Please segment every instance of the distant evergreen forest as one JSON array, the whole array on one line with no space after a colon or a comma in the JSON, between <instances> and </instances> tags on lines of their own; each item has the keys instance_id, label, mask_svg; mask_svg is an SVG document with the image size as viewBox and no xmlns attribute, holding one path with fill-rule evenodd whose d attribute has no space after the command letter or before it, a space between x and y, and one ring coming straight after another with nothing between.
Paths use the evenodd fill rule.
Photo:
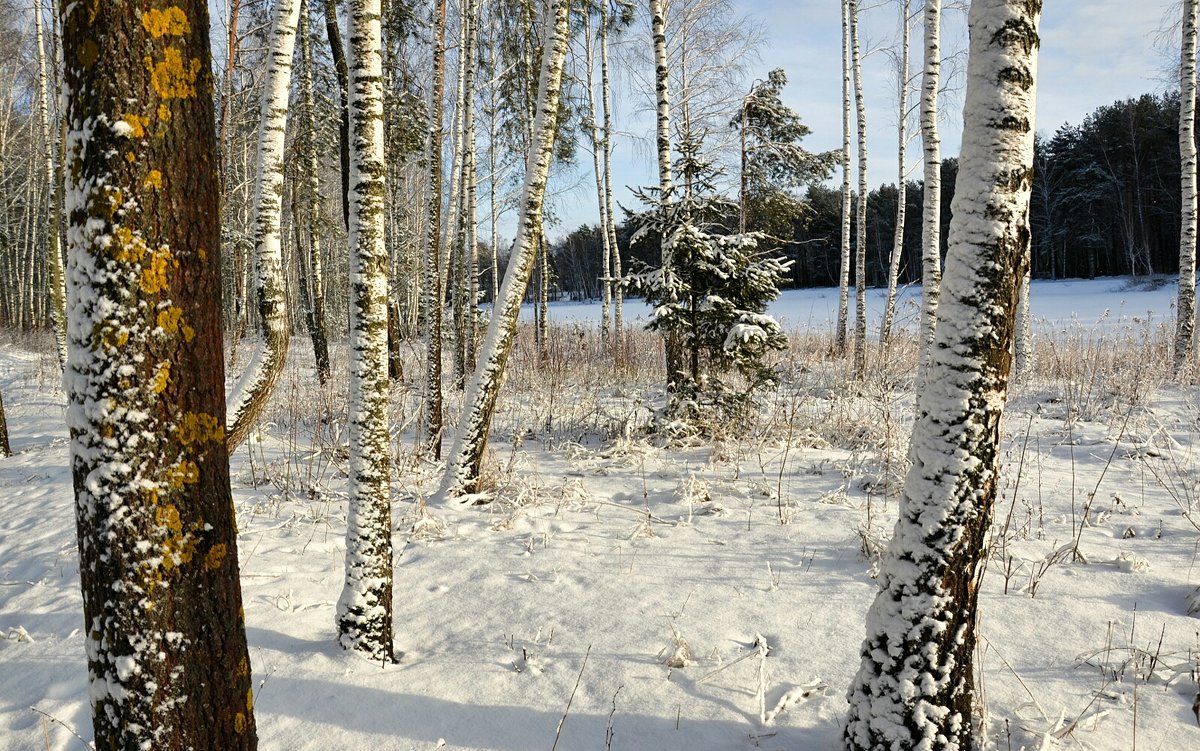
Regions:
<instances>
[{"instance_id":1,"label":"distant evergreen forest","mask_svg":"<svg viewBox=\"0 0 1200 751\"><path fill-rule=\"evenodd\" d=\"M1147 94L1096 109L1080 125L1067 124L1036 139L1035 178L1031 208L1033 277L1048 279L1125 275L1177 274L1180 221L1180 162L1178 142L1178 92L1161 95ZM794 232L777 243L781 253L793 261L789 283L797 288L838 285L841 227L841 187L814 183L806 192L807 213L792 223ZM598 297L601 251L599 227L579 227L553 248L556 284L561 295L577 299ZM884 286L895 230L897 185L885 184L868 193L868 286ZM907 214L900 283L919 283L923 181L911 180L907 187ZM957 172L957 159L943 161L942 198L942 251L945 255ZM622 225L617 235L626 270L633 258L657 265L657 247L630 247L630 231ZM728 227L735 232L736 216L729 217Z\"/></svg>"}]
</instances>

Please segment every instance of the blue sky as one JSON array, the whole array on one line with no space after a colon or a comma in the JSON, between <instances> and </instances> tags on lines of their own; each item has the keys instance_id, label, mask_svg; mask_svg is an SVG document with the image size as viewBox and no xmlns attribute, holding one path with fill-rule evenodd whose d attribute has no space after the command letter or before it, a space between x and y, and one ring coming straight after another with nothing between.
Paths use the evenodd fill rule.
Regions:
<instances>
[{"instance_id":1,"label":"blue sky","mask_svg":"<svg viewBox=\"0 0 1200 751\"><path fill-rule=\"evenodd\" d=\"M1039 64L1038 129L1050 133L1065 122L1077 123L1096 107L1150 91L1165 91L1172 64L1170 45L1178 46L1174 31L1160 32L1171 23L1166 14L1179 12L1169 0L1056 0L1045 3L1041 26L1042 42ZM747 82L781 66L790 76L784 99L813 130L805 145L815 151L841 148L840 20L837 0L736 0L742 13L761 22L766 35ZM872 186L896 180L896 86L890 58L878 49L894 44L899 28L898 2L884 2L863 13L862 26L865 45L875 50L864 58L868 125L869 178ZM614 157L614 188L618 203L636 205L625 186L650 184L657 181L653 153L627 140L617 142ZM556 204L562 223L552 233L557 236L597 219L588 156L580 155L583 172L577 189L558 193ZM956 156L960 139L962 90L943 100L943 155ZM628 99L617 103L617 127L647 139L652 135L653 121L636 100ZM947 11L943 53L966 49L966 11ZM920 56L920 24L914 27L913 57ZM910 141L910 168L919 149L919 141Z\"/></svg>"}]
</instances>

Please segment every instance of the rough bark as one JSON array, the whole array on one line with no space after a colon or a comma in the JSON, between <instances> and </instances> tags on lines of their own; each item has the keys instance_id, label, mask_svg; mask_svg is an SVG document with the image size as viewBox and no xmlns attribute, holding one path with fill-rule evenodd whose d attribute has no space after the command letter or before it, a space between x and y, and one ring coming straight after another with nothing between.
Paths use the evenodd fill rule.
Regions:
<instances>
[{"instance_id":1,"label":"rough bark","mask_svg":"<svg viewBox=\"0 0 1200 751\"><path fill-rule=\"evenodd\" d=\"M973 659L976 649L978 592L998 481L1000 426L1012 361L1014 311L1030 245L1029 202L1032 188L1035 85L1040 3L1035 0L974 0L969 14L970 48L962 146L942 303L909 452L913 463L906 479L896 526L880 572L880 590L868 613L860 667L849 693L850 710L845 732L846 748L865 751L916 749L961 751L983 747L975 734Z\"/></svg>"},{"instance_id":2,"label":"rough bark","mask_svg":"<svg viewBox=\"0 0 1200 751\"><path fill-rule=\"evenodd\" d=\"M925 0L924 23L924 68L922 76L922 97L920 107L921 130L924 162L924 178L922 232L922 302L919 341L920 347L918 383L922 383L924 370L932 344L937 312L941 278L941 162L938 120L938 92L940 84L940 44L941 0Z\"/></svg>"},{"instance_id":3,"label":"rough bark","mask_svg":"<svg viewBox=\"0 0 1200 751\"><path fill-rule=\"evenodd\" d=\"M839 354L845 354L848 341L849 289L851 258L851 212L852 206L851 173L851 117L849 0L842 0L842 114L843 136L841 156L842 189L841 236L841 258L839 280L839 303L835 337L835 351Z\"/></svg>"},{"instance_id":4,"label":"rough bark","mask_svg":"<svg viewBox=\"0 0 1200 751\"><path fill-rule=\"evenodd\" d=\"M229 429L227 439L231 452L246 439L264 409L284 367L289 345L290 331L287 303L287 293L282 261L282 204L284 169L283 161L294 48L300 5L299 0L277 0L273 17L270 45L261 109L257 155L256 197L253 230L255 265L255 288L264 341L256 344L256 353L230 394L227 418Z\"/></svg>"},{"instance_id":5,"label":"rough bark","mask_svg":"<svg viewBox=\"0 0 1200 751\"><path fill-rule=\"evenodd\" d=\"M12 455L11 445L10 444L7 423L2 394L0 394L0 458L4 458Z\"/></svg>"},{"instance_id":6,"label":"rough bark","mask_svg":"<svg viewBox=\"0 0 1200 751\"><path fill-rule=\"evenodd\" d=\"M350 458L350 493L347 526L345 585L337 606L337 626L341 645L377 660L393 660L392 559L388 417L387 308L389 258L385 242L385 181L380 0L350 0L348 53L351 178L349 243L351 251Z\"/></svg>"},{"instance_id":7,"label":"rough bark","mask_svg":"<svg viewBox=\"0 0 1200 751\"><path fill-rule=\"evenodd\" d=\"M323 0L326 25L326 32L335 74L339 89L340 118L339 127L339 151L343 221L348 230L349 222L349 198L350 158L349 135L348 90L348 73L345 52L340 33L337 12L337 0Z\"/></svg>"},{"instance_id":8,"label":"rough bark","mask_svg":"<svg viewBox=\"0 0 1200 751\"><path fill-rule=\"evenodd\" d=\"M898 193L898 201L896 213L896 224L889 266L888 284L885 302L885 308L881 324L880 341L886 349L890 341L895 313L897 289L900 263L903 251L906 216L907 190L906 176L907 116L909 80L910 16L911 0L901 0L901 53L898 68Z\"/></svg>"},{"instance_id":9,"label":"rough bark","mask_svg":"<svg viewBox=\"0 0 1200 751\"><path fill-rule=\"evenodd\" d=\"M520 307L529 283L537 251L547 180L553 153L569 30L568 0L553 0L551 7L554 24L549 28L538 85L537 116L533 125L534 138L526 163L517 236L496 307L489 322L478 365L468 387L464 410L440 493L444 499L457 498L478 492L481 466L499 390L510 350L516 335Z\"/></svg>"},{"instance_id":10,"label":"rough bark","mask_svg":"<svg viewBox=\"0 0 1200 751\"><path fill-rule=\"evenodd\" d=\"M317 126L315 114L312 69L313 61L308 33L309 10L306 1L302 0L299 30L303 71L302 90L303 126L306 137L304 141L306 172L307 204L306 227L309 238L309 248L306 279L300 282L306 286L309 299L307 321L314 352L318 381L321 386L327 385L330 375L330 365L324 296L324 276L321 245L319 160L314 139ZM294 220L299 226L300 220L297 214Z\"/></svg>"},{"instance_id":11,"label":"rough bark","mask_svg":"<svg viewBox=\"0 0 1200 751\"><path fill-rule=\"evenodd\" d=\"M1182 201L1181 208L1180 267L1177 308L1177 328L1175 340L1174 369L1177 376L1192 358L1195 335L1196 302L1197 186L1197 150L1195 140L1197 24L1197 0L1184 0L1180 73L1180 88L1179 148L1181 160L1181 183Z\"/></svg>"},{"instance_id":12,"label":"rough bark","mask_svg":"<svg viewBox=\"0 0 1200 751\"><path fill-rule=\"evenodd\" d=\"M207 3L193 0L162 10L142 0L104 13L75 2L62 4L68 140L68 363L65 377L91 703L96 748L256 748L252 688L242 615L236 535L225 438L217 168Z\"/></svg>"},{"instance_id":13,"label":"rough bark","mask_svg":"<svg viewBox=\"0 0 1200 751\"><path fill-rule=\"evenodd\" d=\"M425 314L426 365L425 372L425 425L427 448L434 458L440 458L443 433L442 360L442 327L444 294L441 259L443 102L444 97L445 61L446 0L440 0L437 11L433 55L433 81L427 141L428 181L425 253L422 257L423 303Z\"/></svg>"}]
</instances>

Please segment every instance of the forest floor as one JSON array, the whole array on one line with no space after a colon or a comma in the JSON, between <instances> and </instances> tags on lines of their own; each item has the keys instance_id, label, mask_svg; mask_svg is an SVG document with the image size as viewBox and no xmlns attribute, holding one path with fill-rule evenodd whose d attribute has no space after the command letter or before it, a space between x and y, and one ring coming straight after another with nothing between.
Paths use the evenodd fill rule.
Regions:
<instances>
[{"instance_id":1,"label":"forest floor","mask_svg":"<svg viewBox=\"0 0 1200 751\"><path fill-rule=\"evenodd\" d=\"M591 325L562 305L549 363L538 363L524 331L496 419L489 461L493 503L452 509L432 502L441 467L415 453L420 349L410 345L407 380L395 386L393 398L396 664L370 663L337 647L332 618L342 584L346 503L345 348L331 389L317 388L305 340L297 335L287 372L264 421L232 460L242 579L261 749L687 750L837 748L874 583L871 573L894 524L912 417L913 344L899 340L888 357L873 349L866 383L848 384L843 361L827 360L829 290L786 293L782 307L794 345L781 361L782 385L747 426L710 426L712 435L662 441L646 430L661 395L657 340L639 331L631 336L616 365L599 350ZM1200 685L1200 620L1189 614L1200 576L1200 388L1168 383L1173 286L1148 290L1111 280L1035 284L1037 364L1029 378L1014 387L1004 425L1004 470L981 597L980 719L996 749L1195 749L1200 743L1193 703ZM7 336L0 348L0 379L15 456L0 461L0 749L82 749L91 735L64 400L50 342ZM456 415L462 396L450 390L447 414Z\"/></svg>"}]
</instances>

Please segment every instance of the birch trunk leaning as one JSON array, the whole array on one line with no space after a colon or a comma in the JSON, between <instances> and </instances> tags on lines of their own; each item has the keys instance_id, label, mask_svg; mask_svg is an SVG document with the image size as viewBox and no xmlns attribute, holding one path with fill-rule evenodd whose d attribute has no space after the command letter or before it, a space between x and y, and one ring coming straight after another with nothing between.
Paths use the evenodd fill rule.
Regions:
<instances>
[{"instance_id":1,"label":"birch trunk leaning","mask_svg":"<svg viewBox=\"0 0 1200 751\"><path fill-rule=\"evenodd\" d=\"M1180 73L1180 87L1179 148L1181 159L1181 188L1182 196L1181 217L1180 264L1174 361L1174 371L1177 377L1192 358L1195 335L1196 300L1197 190L1197 151L1195 140L1197 25L1197 0L1184 0Z\"/></svg>"},{"instance_id":2,"label":"birch trunk leaning","mask_svg":"<svg viewBox=\"0 0 1200 751\"><path fill-rule=\"evenodd\" d=\"M895 313L899 268L904 246L907 189L906 178L907 114L909 81L910 13L912 0L901 0L901 54L899 63L898 114L898 201L896 213L896 224L889 266L888 284L880 334L880 341L886 351L890 342Z\"/></svg>"},{"instance_id":3,"label":"birch trunk leaning","mask_svg":"<svg viewBox=\"0 0 1200 751\"><path fill-rule=\"evenodd\" d=\"M44 229L46 241L44 250L46 282L49 288L51 325L54 333L60 369L66 366L67 351L65 296L65 284L60 239L59 181L55 161L55 142L50 122L49 94L50 76L45 48L41 3L36 3L33 10L38 68L38 115L41 133L45 171L45 179L47 218Z\"/></svg>"},{"instance_id":4,"label":"birch trunk leaning","mask_svg":"<svg viewBox=\"0 0 1200 751\"><path fill-rule=\"evenodd\" d=\"M255 422L261 414L283 369L289 346L289 323L285 280L283 275L281 223L284 170L283 159L294 48L300 5L299 0L277 0L274 13L269 54L261 109L258 146L255 215L253 223L255 263L255 285L264 341L256 344L256 353L232 391L227 408L228 444L231 452L247 438Z\"/></svg>"},{"instance_id":5,"label":"birch trunk leaning","mask_svg":"<svg viewBox=\"0 0 1200 751\"><path fill-rule=\"evenodd\" d=\"M924 178L922 232L922 302L919 338L919 362L917 382L922 384L925 366L933 340L941 278L941 172L940 139L938 121L938 94L940 83L940 44L941 0L925 0L924 23L924 64L920 112L924 165Z\"/></svg>"},{"instance_id":6,"label":"birch trunk leaning","mask_svg":"<svg viewBox=\"0 0 1200 751\"><path fill-rule=\"evenodd\" d=\"M529 284L539 239L547 180L553 153L564 67L569 35L569 0L553 0L551 7L554 24L548 28L538 86L538 109L533 128L535 137L527 158L517 236L496 307L489 322L478 365L470 382L461 419L439 495L446 500L472 496L478 493L482 462L498 394L510 350L516 334L521 303Z\"/></svg>"},{"instance_id":7,"label":"birch trunk leaning","mask_svg":"<svg viewBox=\"0 0 1200 751\"><path fill-rule=\"evenodd\" d=\"M851 258L851 217L852 201L851 178L851 126L849 0L841 0L842 26L842 113L843 138L841 156L842 187L841 238L841 258L839 280L839 304L835 340L835 350L839 355L845 353L848 341L849 289Z\"/></svg>"},{"instance_id":8,"label":"birch trunk leaning","mask_svg":"<svg viewBox=\"0 0 1200 751\"><path fill-rule=\"evenodd\" d=\"M942 303L911 443L912 466L906 478L897 523L879 574L880 589L868 613L860 666L848 695L850 710L844 736L847 750L860 751L899 750L964 751L983 747L975 732L974 662L979 588L998 485L1000 426L1013 356L1014 310L1030 247L1029 204L1032 187L1035 91L1040 3L1036 0L974 0L969 11L970 47L962 145Z\"/></svg>"},{"instance_id":9,"label":"birch trunk leaning","mask_svg":"<svg viewBox=\"0 0 1200 751\"><path fill-rule=\"evenodd\" d=\"M428 177L426 245L422 260L422 286L424 293L426 356L425 381L425 417L426 447L434 459L440 458L443 428L442 365L442 328L444 293L442 284L441 245L441 221L443 110L445 75L445 38L447 5L446 0L440 0L436 13L433 70L433 81L427 141Z\"/></svg>"},{"instance_id":10,"label":"birch trunk leaning","mask_svg":"<svg viewBox=\"0 0 1200 751\"><path fill-rule=\"evenodd\" d=\"M379 662L393 660L392 557L388 418L388 280L389 258L385 240L385 181L380 0L351 0L348 55L351 176L349 243L351 262L350 436L350 493L347 526L345 584L337 606L337 622L340 644Z\"/></svg>"},{"instance_id":11,"label":"birch trunk leaning","mask_svg":"<svg viewBox=\"0 0 1200 751\"><path fill-rule=\"evenodd\" d=\"M854 378L861 381L865 376L867 358L866 272L867 220L867 129L859 29L858 0L848 0L852 67L853 71L856 111L858 150L858 189L855 261L856 315L853 372Z\"/></svg>"}]
</instances>

